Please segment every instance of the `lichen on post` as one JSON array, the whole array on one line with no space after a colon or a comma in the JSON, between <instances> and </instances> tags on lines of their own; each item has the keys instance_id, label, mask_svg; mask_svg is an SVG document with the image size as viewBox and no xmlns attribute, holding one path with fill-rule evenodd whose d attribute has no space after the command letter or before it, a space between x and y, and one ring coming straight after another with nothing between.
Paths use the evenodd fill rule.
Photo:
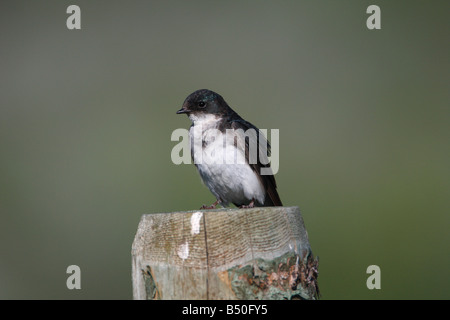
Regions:
<instances>
[{"instance_id":1,"label":"lichen on post","mask_svg":"<svg viewBox=\"0 0 450 320\"><path fill-rule=\"evenodd\" d=\"M133 282L133 299L316 299L319 293L317 281L318 271L318 260L313 257L304 223L298 207L261 207L249 209L223 209L150 214L142 216L132 248Z\"/></svg>"}]
</instances>

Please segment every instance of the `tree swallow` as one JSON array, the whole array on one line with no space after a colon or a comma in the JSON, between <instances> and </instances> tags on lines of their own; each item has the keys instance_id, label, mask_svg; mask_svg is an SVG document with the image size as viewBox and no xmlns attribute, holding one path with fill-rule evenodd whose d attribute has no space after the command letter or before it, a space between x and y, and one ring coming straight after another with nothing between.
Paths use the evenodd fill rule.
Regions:
<instances>
[{"instance_id":1,"label":"tree swallow","mask_svg":"<svg viewBox=\"0 0 450 320\"><path fill-rule=\"evenodd\" d=\"M177 114L187 114L192 123L189 132L191 155L193 160L204 183L218 200L210 206L203 205L201 209L213 209L219 204L225 207L231 203L240 208L250 208L256 206L283 206L276 189L276 183L267 158L270 154L270 146L260 130L239 116L225 101L221 95L206 89L202 89L194 92L187 97Z\"/></svg>"}]
</instances>

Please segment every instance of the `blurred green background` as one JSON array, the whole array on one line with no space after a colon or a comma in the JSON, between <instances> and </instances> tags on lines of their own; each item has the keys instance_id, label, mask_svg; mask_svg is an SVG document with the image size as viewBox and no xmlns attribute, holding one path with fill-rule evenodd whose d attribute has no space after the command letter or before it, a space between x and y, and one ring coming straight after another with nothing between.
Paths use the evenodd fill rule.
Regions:
<instances>
[{"instance_id":1,"label":"blurred green background","mask_svg":"<svg viewBox=\"0 0 450 320\"><path fill-rule=\"evenodd\" d=\"M131 299L131 245L142 213L192 210L215 199L201 182L194 165L174 165L171 161L171 131L191 125L186 116L175 115L188 93L206 87L220 93L241 116L263 129L280 129L280 170L276 177L283 204L301 208L314 254L321 256L319 282L323 299L450 299L450 267L450 184L449 5L448 1L175 1L0 1L0 299ZM66 7L72 3L81 6L81 30L66 29ZM381 290L366 289L366 268L373 263L381 267ZM75 264L81 267L81 290L66 289L66 267ZM382 30L368 30L366 9L371 4L380 5Z\"/></svg>"}]
</instances>

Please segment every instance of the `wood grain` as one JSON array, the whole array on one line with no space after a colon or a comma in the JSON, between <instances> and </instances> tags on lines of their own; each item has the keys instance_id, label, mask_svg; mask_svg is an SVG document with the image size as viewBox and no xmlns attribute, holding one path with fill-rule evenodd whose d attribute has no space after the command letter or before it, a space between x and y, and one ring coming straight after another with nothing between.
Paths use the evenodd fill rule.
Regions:
<instances>
[{"instance_id":1,"label":"wood grain","mask_svg":"<svg viewBox=\"0 0 450 320\"><path fill-rule=\"evenodd\" d=\"M132 263L133 295L134 299L290 299L294 298L313 299L317 297L317 261L313 258L304 223L298 207L260 207L249 209L221 209L167 213L147 214L142 216L132 247Z\"/></svg>"}]
</instances>

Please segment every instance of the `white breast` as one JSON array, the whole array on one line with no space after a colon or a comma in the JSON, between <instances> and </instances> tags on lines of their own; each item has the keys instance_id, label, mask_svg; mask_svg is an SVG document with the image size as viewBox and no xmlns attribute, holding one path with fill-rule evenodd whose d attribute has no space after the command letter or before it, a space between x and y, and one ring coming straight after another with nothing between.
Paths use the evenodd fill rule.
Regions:
<instances>
[{"instance_id":1,"label":"white breast","mask_svg":"<svg viewBox=\"0 0 450 320\"><path fill-rule=\"evenodd\" d=\"M229 202L240 204L248 204L253 198L262 205L264 202L265 194L264 189L256 174L245 161L245 155L243 151L238 149L234 146L234 139L229 135L227 136L216 129L218 121L215 117L205 117L202 119L195 119L194 124L190 129L191 147L191 151L199 172L204 183L216 197L221 200L223 205L228 205Z\"/></svg>"}]
</instances>

